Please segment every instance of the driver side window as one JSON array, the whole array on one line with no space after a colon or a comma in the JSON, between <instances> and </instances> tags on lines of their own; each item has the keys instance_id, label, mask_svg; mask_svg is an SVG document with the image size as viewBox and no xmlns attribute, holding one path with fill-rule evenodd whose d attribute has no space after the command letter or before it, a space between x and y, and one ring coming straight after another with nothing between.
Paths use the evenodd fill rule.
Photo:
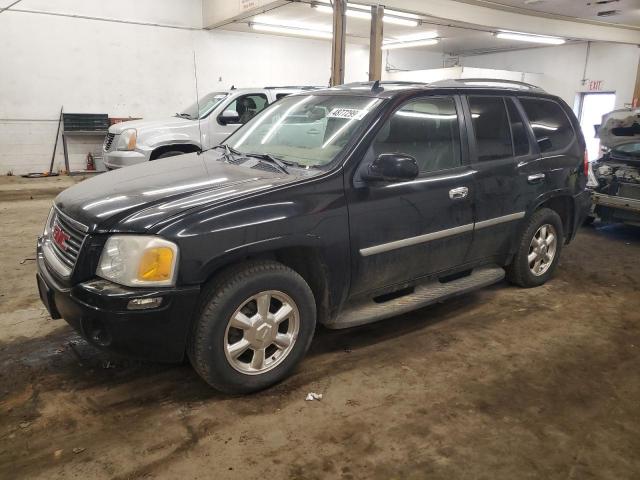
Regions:
<instances>
[{"instance_id":1,"label":"driver side window","mask_svg":"<svg viewBox=\"0 0 640 480\"><path fill-rule=\"evenodd\" d=\"M237 111L239 119L239 124L243 124L243 125L265 108L269 104L266 95L262 94L250 94L241 96L232 101L226 108L225 110Z\"/></svg>"},{"instance_id":2,"label":"driver side window","mask_svg":"<svg viewBox=\"0 0 640 480\"><path fill-rule=\"evenodd\" d=\"M457 167L461 165L460 138L458 116L454 99L450 97L425 97L409 101L394 112L377 134L372 144L374 158L384 153L398 153L412 156L418 164L420 173L438 171Z\"/></svg>"}]
</instances>

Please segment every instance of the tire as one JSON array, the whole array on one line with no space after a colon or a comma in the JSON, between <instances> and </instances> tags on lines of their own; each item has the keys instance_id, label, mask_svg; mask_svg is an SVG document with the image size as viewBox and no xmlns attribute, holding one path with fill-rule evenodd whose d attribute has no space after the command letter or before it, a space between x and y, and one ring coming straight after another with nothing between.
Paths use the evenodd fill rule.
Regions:
<instances>
[{"instance_id":1,"label":"tire","mask_svg":"<svg viewBox=\"0 0 640 480\"><path fill-rule=\"evenodd\" d=\"M512 262L507 268L507 278L510 282L525 288L540 286L552 278L557 268L564 241L564 235L562 221L557 212L547 208L543 208L533 213L519 242L516 254ZM549 226L544 231L551 233L555 236L555 243L552 258L548 260L552 253L551 242L543 248L540 241L543 237L542 226ZM534 260L530 264L530 254ZM536 241L534 246L534 236Z\"/></svg>"},{"instance_id":2,"label":"tire","mask_svg":"<svg viewBox=\"0 0 640 480\"><path fill-rule=\"evenodd\" d=\"M210 282L202 292L200 304L189 342L188 355L194 369L209 385L223 392L237 394L254 392L272 386L289 376L309 348L316 327L316 305L312 291L303 278L293 270L275 261L252 261L232 267ZM282 323L275 325L279 314L288 311L284 304L291 306L291 312ZM265 322L260 315L259 299L264 313L265 304L270 316ZM285 335L289 340L288 347L282 342ZM270 295L271 301L264 302L264 295ZM263 361L261 369L253 366L259 365Z\"/></svg>"}]
</instances>

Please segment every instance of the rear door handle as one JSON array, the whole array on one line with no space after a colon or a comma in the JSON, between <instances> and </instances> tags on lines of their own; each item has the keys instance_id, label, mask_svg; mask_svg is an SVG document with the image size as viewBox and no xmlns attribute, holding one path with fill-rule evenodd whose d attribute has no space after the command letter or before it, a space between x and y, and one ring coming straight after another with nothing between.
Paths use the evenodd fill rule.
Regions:
<instances>
[{"instance_id":1,"label":"rear door handle","mask_svg":"<svg viewBox=\"0 0 640 480\"><path fill-rule=\"evenodd\" d=\"M539 183L545 179L546 175L543 173L537 173L528 176L528 183L532 184Z\"/></svg>"},{"instance_id":2,"label":"rear door handle","mask_svg":"<svg viewBox=\"0 0 640 480\"><path fill-rule=\"evenodd\" d=\"M463 199L467 197L468 193L468 188L466 187L459 187L452 189L449 191L449 195L450 199L455 200Z\"/></svg>"}]
</instances>

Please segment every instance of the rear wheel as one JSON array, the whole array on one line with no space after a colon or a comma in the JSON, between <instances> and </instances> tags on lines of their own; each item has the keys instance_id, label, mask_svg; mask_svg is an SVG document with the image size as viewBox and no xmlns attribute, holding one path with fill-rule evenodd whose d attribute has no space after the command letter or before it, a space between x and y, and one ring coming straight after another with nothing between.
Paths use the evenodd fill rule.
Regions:
<instances>
[{"instance_id":1,"label":"rear wheel","mask_svg":"<svg viewBox=\"0 0 640 480\"><path fill-rule=\"evenodd\" d=\"M277 383L289 375L307 351L314 333L316 320L315 300L310 288L301 276L291 269L277 262L262 261L243 264L224 273L210 284L204 292L198 317L195 321L189 348L189 357L194 368L205 381L215 388L230 393L246 393L262 389Z\"/></svg>"},{"instance_id":2,"label":"rear wheel","mask_svg":"<svg viewBox=\"0 0 640 480\"><path fill-rule=\"evenodd\" d=\"M532 287L542 285L552 277L557 267L564 239L563 227L561 219L555 211L544 207L533 214L520 240L519 246L513 261L507 268L507 277L509 281L523 287Z\"/></svg>"}]
</instances>

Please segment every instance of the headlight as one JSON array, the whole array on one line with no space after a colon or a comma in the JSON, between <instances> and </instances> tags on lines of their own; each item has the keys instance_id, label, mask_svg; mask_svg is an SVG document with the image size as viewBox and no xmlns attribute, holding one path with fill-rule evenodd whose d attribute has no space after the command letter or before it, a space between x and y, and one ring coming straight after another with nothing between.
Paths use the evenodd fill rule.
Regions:
<instances>
[{"instance_id":1,"label":"headlight","mask_svg":"<svg viewBox=\"0 0 640 480\"><path fill-rule=\"evenodd\" d=\"M46 220L42 235L44 237L48 237L50 233L51 225L53 217L54 211L54 207L51 207L50 211Z\"/></svg>"},{"instance_id":2,"label":"headlight","mask_svg":"<svg viewBox=\"0 0 640 480\"><path fill-rule=\"evenodd\" d=\"M123 150L128 151L135 150L136 146L137 138L137 133L136 129L125 129L119 136L117 147L117 150Z\"/></svg>"},{"instance_id":3,"label":"headlight","mask_svg":"<svg viewBox=\"0 0 640 480\"><path fill-rule=\"evenodd\" d=\"M174 286L177 272L178 248L176 244L158 237L152 236L122 235L113 235L107 241L102 252L96 273L100 277L125 286Z\"/></svg>"},{"instance_id":4,"label":"headlight","mask_svg":"<svg viewBox=\"0 0 640 480\"><path fill-rule=\"evenodd\" d=\"M590 163L589 162L588 169L588 176L587 187L591 187L594 188L599 186L599 183L594 173L592 164Z\"/></svg>"}]
</instances>

